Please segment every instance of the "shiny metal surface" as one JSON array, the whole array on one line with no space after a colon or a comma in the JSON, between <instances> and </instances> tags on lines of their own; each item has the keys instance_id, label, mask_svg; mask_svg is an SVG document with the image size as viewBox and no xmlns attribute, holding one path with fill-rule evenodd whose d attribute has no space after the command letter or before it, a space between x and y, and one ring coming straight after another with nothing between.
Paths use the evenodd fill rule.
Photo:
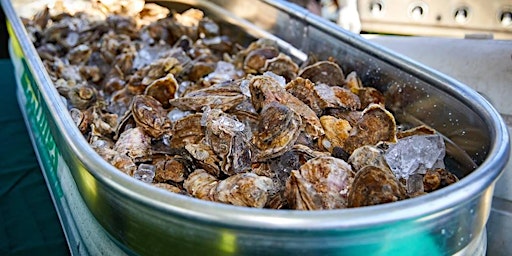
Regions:
<instances>
[{"instance_id":1,"label":"shiny metal surface","mask_svg":"<svg viewBox=\"0 0 512 256\"><path fill-rule=\"evenodd\" d=\"M463 1L455 0L410 0L406 1L374 0L358 0L358 7L363 31L381 33L407 35L436 36L464 38L466 36L489 36L499 39L512 39L512 2L509 0L491 0L487 1L477 0L467 0Z\"/></svg>"},{"instance_id":2,"label":"shiny metal surface","mask_svg":"<svg viewBox=\"0 0 512 256\"><path fill-rule=\"evenodd\" d=\"M441 131L454 146L453 152L468 152L449 161L460 175L467 173L467 158L479 166L455 184L425 196L390 204L353 209L311 212L258 209L251 209L208 202L167 192L139 182L123 174L108 164L92 150L73 123L60 99L10 2L2 0L2 5L12 25L13 35L17 38L34 81L37 96L44 105L42 114L47 116L52 135L72 174L80 193L91 213L119 246L128 251L138 254L165 255L217 254L222 255L327 254L359 255L363 253L396 255L405 254L451 255L462 251L471 256L482 250L467 251L483 234L490 210L494 186L508 159L510 144L507 129L496 110L480 95L468 87L431 69L389 52L361 38L285 2L279 1L166 1L165 4L182 10L191 6L202 9L211 17L227 23L234 35L248 34L247 38L274 35L282 40L281 47L299 59L305 58L303 53L313 52L320 58L335 57L346 72L357 71L366 85L376 87L394 96L388 106L407 120L425 123Z\"/></svg>"}]
</instances>

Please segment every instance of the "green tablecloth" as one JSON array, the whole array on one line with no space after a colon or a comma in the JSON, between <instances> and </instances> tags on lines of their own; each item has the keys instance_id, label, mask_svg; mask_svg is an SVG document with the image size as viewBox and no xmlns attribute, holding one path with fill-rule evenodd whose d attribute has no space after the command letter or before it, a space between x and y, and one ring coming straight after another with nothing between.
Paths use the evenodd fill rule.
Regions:
<instances>
[{"instance_id":1,"label":"green tablecloth","mask_svg":"<svg viewBox=\"0 0 512 256\"><path fill-rule=\"evenodd\" d=\"M9 59L0 59L0 143L0 251L0 255L69 255L69 250L58 217L41 171L38 164L23 118L18 105L15 93L16 84L13 75L13 68Z\"/></svg>"}]
</instances>

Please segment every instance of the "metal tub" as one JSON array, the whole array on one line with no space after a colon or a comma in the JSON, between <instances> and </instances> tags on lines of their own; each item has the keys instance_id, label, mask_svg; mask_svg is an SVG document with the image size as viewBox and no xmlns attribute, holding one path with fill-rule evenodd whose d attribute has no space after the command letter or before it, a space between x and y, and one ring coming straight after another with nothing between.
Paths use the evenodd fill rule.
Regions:
<instances>
[{"instance_id":1,"label":"metal tub","mask_svg":"<svg viewBox=\"0 0 512 256\"><path fill-rule=\"evenodd\" d=\"M221 1L164 1L160 3L181 11L193 6L202 10L210 17L222 23L231 35L245 42L257 37L270 37L278 40L282 49L300 60L306 58L306 53L312 52L322 59L332 56L338 60L345 72L357 71L365 85L375 87L391 95L388 107L393 110L399 122L431 125L445 136L448 153L447 163L462 179L457 183L427 195L394 203L361 208L321 211L303 211L252 209L204 201L168 192L137 181L114 168L93 151L74 124L45 70L18 16L20 9L15 9L10 1L2 0L2 5L7 15L12 47L12 57L19 80L18 87L27 121L50 189L55 194L63 196L52 176L58 176L60 169L69 169L87 208L115 244L127 254L162 255L359 255L484 255L486 246L485 227L489 214L495 182L503 171L510 152L510 142L507 128L496 110L480 95L468 87L444 75L373 44L287 2L263 0Z\"/></svg>"}]
</instances>

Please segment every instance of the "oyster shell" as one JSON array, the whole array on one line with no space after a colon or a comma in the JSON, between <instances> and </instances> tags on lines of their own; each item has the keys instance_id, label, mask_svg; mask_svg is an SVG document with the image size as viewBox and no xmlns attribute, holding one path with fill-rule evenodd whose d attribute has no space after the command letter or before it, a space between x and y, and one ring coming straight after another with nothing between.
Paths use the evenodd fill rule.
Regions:
<instances>
[{"instance_id":1,"label":"oyster shell","mask_svg":"<svg viewBox=\"0 0 512 256\"><path fill-rule=\"evenodd\" d=\"M167 112L163 108L160 102L150 96L142 95L138 95L133 98L131 106L131 110L135 121L139 127L140 127L151 136L156 138L167 132L171 129L171 123L167 116Z\"/></svg>"},{"instance_id":2,"label":"oyster shell","mask_svg":"<svg viewBox=\"0 0 512 256\"><path fill-rule=\"evenodd\" d=\"M292 171L286 185L286 189L285 193L289 204L291 208L299 210L311 210L330 209L347 208L347 197L353 181L354 175L349 164L342 160L334 157L325 156L311 159L303 165L297 170Z\"/></svg>"},{"instance_id":3,"label":"oyster shell","mask_svg":"<svg viewBox=\"0 0 512 256\"><path fill-rule=\"evenodd\" d=\"M396 123L393 115L381 106L376 104L370 104L363 112L361 117L353 127L350 132L350 136L344 141L343 147L347 152L351 153L358 148L365 145L374 145L381 141L396 142Z\"/></svg>"},{"instance_id":4,"label":"oyster shell","mask_svg":"<svg viewBox=\"0 0 512 256\"><path fill-rule=\"evenodd\" d=\"M181 148L188 144L196 144L200 142L204 137L205 133L201 124L201 120L203 115L200 113L196 113L184 117L180 119L175 122L172 131L172 136L168 145L174 148Z\"/></svg>"},{"instance_id":5,"label":"oyster shell","mask_svg":"<svg viewBox=\"0 0 512 256\"><path fill-rule=\"evenodd\" d=\"M325 133L324 132L319 119L316 115L315 112L304 103L289 93L281 86L277 80L269 76L255 76L250 80L249 85L252 103L255 109L259 112L265 104L275 101L287 106L301 117L305 132L310 138L317 138Z\"/></svg>"},{"instance_id":6,"label":"oyster shell","mask_svg":"<svg viewBox=\"0 0 512 256\"><path fill-rule=\"evenodd\" d=\"M297 77L286 84L285 90L303 102L311 108L315 112L318 117L323 113L323 109L320 105L321 98L318 92L315 88L315 84L309 80L301 77Z\"/></svg>"},{"instance_id":7,"label":"oyster shell","mask_svg":"<svg viewBox=\"0 0 512 256\"><path fill-rule=\"evenodd\" d=\"M249 138L244 134L245 125L218 109L207 110L203 113L202 124L205 128L206 127L205 140L216 154L220 157L221 161L220 160L221 171L228 175L232 175L238 173L245 172L250 168L252 151L248 143Z\"/></svg>"},{"instance_id":8,"label":"oyster shell","mask_svg":"<svg viewBox=\"0 0 512 256\"><path fill-rule=\"evenodd\" d=\"M374 146L370 145L365 145L360 147L353 151L353 152L348 159L348 163L351 164L355 171L357 172L367 166L373 166L381 169L385 169L390 170L388 166L384 157L384 151Z\"/></svg>"},{"instance_id":9,"label":"oyster shell","mask_svg":"<svg viewBox=\"0 0 512 256\"><path fill-rule=\"evenodd\" d=\"M151 139L144 131L141 127L135 127L137 128L132 128L125 131L120 135L113 149L120 155L125 155L135 162L143 162L149 160L152 154L151 149Z\"/></svg>"},{"instance_id":10,"label":"oyster shell","mask_svg":"<svg viewBox=\"0 0 512 256\"><path fill-rule=\"evenodd\" d=\"M153 157L152 163L155 168L155 174L154 181L159 183L172 182L178 183L184 181L190 171L188 169L186 165L180 156L175 156L163 155L159 157Z\"/></svg>"},{"instance_id":11,"label":"oyster shell","mask_svg":"<svg viewBox=\"0 0 512 256\"><path fill-rule=\"evenodd\" d=\"M267 60L272 59L278 56L279 52L276 48L272 47L263 47L250 51L246 56L243 64L243 68L246 73L262 73L267 62Z\"/></svg>"},{"instance_id":12,"label":"oyster shell","mask_svg":"<svg viewBox=\"0 0 512 256\"><path fill-rule=\"evenodd\" d=\"M289 56L282 53L278 53L280 54L276 57L271 59L267 59L262 69L264 71L269 71L277 75L284 77L288 83L289 82L296 77L299 70L298 66Z\"/></svg>"},{"instance_id":13,"label":"oyster shell","mask_svg":"<svg viewBox=\"0 0 512 256\"><path fill-rule=\"evenodd\" d=\"M425 192L431 192L441 188L443 188L458 181L459 180L456 176L445 169L435 168L437 169L431 170L427 170L423 178L423 183Z\"/></svg>"},{"instance_id":14,"label":"oyster shell","mask_svg":"<svg viewBox=\"0 0 512 256\"><path fill-rule=\"evenodd\" d=\"M190 174L190 175L184 183L184 186L187 191L195 197L206 200L226 203L234 205L262 208L266 205L269 197L269 193L272 189L273 184L271 179L267 177L257 175L253 173L239 173L220 181L212 175L201 169L199 169Z\"/></svg>"},{"instance_id":15,"label":"oyster shell","mask_svg":"<svg viewBox=\"0 0 512 256\"><path fill-rule=\"evenodd\" d=\"M270 178L263 176L259 176L253 173L239 173L229 177L226 179L219 182L216 188L215 199L216 201L240 206L246 206L258 208L262 208L266 205L269 198L269 191L273 191L273 183Z\"/></svg>"},{"instance_id":16,"label":"oyster shell","mask_svg":"<svg viewBox=\"0 0 512 256\"><path fill-rule=\"evenodd\" d=\"M334 147L342 147L346 139L350 136L350 132L352 128L349 122L343 119L339 119L332 116L325 115L320 117L320 121L324 129L325 133L325 137L320 141L323 148L327 149L328 151L332 151Z\"/></svg>"},{"instance_id":17,"label":"oyster shell","mask_svg":"<svg viewBox=\"0 0 512 256\"><path fill-rule=\"evenodd\" d=\"M253 144L260 150L257 156L258 161L262 161L281 155L290 149L298 138L302 124L301 119L297 114L285 105L275 102L270 102L269 104L265 105L261 111L257 132L253 135Z\"/></svg>"},{"instance_id":18,"label":"oyster shell","mask_svg":"<svg viewBox=\"0 0 512 256\"><path fill-rule=\"evenodd\" d=\"M201 111L203 107L207 106L212 109L220 108L223 112L233 108L242 102L245 98L240 89L234 86L213 86L202 89L197 90L190 92L179 98L171 99L170 104L182 110Z\"/></svg>"},{"instance_id":19,"label":"oyster shell","mask_svg":"<svg viewBox=\"0 0 512 256\"><path fill-rule=\"evenodd\" d=\"M185 144L185 148L197 163L198 166L216 177L219 177L220 173L220 160L218 156L209 145L202 141L198 144Z\"/></svg>"},{"instance_id":20,"label":"oyster shell","mask_svg":"<svg viewBox=\"0 0 512 256\"><path fill-rule=\"evenodd\" d=\"M383 169L373 166L366 166L357 172L354 178L352 185L348 194L348 200L347 207L360 207L388 203L406 199L406 192L404 187L397 179L389 169Z\"/></svg>"},{"instance_id":21,"label":"oyster shell","mask_svg":"<svg viewBox=\"0 0 512 256\"><path fill-rule=\"evenodd\" d=\"M180 13L152 3L123 1L95 1L86 12L53 13L67 9L59 4L52 10L46 8L32 19L23 21L45 68L67 106L75 124L99 155L121 171L139 180L170 191L211 201L243 206L308 210L341 208L389 202L422 195L457 181L457 177L440 165L406 176L398 182L381 155L383 151L393 147L397 139L419 134L435 134L434 130L424 126L411 129L406 123L397 128L394 118L385 108L385 102L394 106L415 99L408 97L396 102L397 93L384 95L375 88L365 87L355 71L346 76L334 58L320 60L311 55L299 65L277 42L269 39L259 39L244 47L224 34L220 25L195 8ZM405 96L415 92L407 87ZM396 93L394 86L388 89Z\"/></svg>"},{"instance_id":22,"label":"oyster shell","mask_svg":"<svg viewBox=\"0 0 512 256\"><path fill-rule=\"evenodd\" d=\"M169 100L173 99L178 87L178 83L172 74L168 74L167 76L158 79L152 82L145 90L144 94L152 97L159 101L163 108L168 108L171 106Z\"/></svg>"},{"instance_id":23,"label":"oyster shell","mask_svg":"<svg viewBox=\"0 0 512 256\"><path fill-rule=\"evenodd\" d=\"M332 86L343 86L345 82L345 77L343 72L339 65L331 61L320 61L308 66L299 72L299 76L308 79L316 84L320 84L321 83L326 84Z\"/></svg>"}]
</instances>

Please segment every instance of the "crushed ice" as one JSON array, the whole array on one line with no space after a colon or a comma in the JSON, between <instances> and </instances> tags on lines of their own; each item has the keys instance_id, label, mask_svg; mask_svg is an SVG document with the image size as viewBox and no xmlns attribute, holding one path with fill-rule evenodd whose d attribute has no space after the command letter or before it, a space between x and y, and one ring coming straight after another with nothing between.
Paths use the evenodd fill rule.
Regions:
<instances>
[{"instance_id":1,"label":"crushed ice","mask_svg":"<svg viewBox=\"0 0 512 256\"><path fill-rule=\"evenodd\" d=\"M391 144L385 154L385 160L397 178L407 178L413 174L425 174L427 169L440 168L444 168L445 146L443 139L440 135L414 135L398 140L396 144Z\"/></svg>"},{"instance_id":2,"label":"crushed ice","mask_svg":"<svg viewBox=\"0 0 512 256\"><path fill-rule=\"evenodd\" d=\"M276 80L280 86L284 88L286 85L286 79L282 76L276 74L270 71L267 71L263 73L263 77L264 76L270 77Z\"/></svg>"},{"instance_id":3,"label":"crushed ice","mask_svg":"<svg viewBox=\"0 0 512 256\"><path fill-rule=\"evenodd\" d=\"M154 165L146 164L140 164L136 171L134 171L133 176L136 179L142 181L146 183L152 183L155 176L156 167Z\"/></svg>"}]
</instances>

